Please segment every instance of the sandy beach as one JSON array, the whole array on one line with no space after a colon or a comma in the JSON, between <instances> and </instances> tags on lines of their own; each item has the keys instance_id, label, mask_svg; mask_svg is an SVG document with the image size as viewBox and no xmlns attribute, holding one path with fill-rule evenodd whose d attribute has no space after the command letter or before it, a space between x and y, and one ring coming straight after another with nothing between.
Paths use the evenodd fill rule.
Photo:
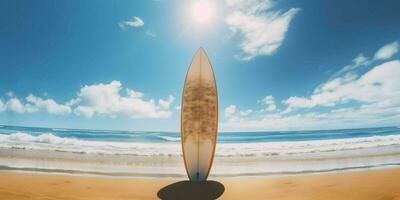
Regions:
<instances>
[{"instance_id":1,"label":"sandy beach","mask_svg":"<svg viewBox=\"0 0 400 200\"><path fill-rule=\"evenodd\" d=\"M219 185L223 185L222 191L215 191L222 193L219 199L364 199L376 199L385 200L400 199L400 169L385 169L381 170L377 170L357 172L334 173L321 175L313 175L282 177L269 177L217 179ZM125 179L105 177L95 177L31 174L2 172L0 175L0 199L14 199L18 200L27 199L56 199L85 200L94 199L98 200L113 199L155 199L159 198L157 195L161 189L171 184L181 181L177 179ZM210 186L210 190L221 190L221 188L211 188L215 186ZM189 196L191 191L186 190ZM163 195L172 195L167 192ZM180 193L180 195L185 195L185 193Z\"/></svg>"}]
</instances>

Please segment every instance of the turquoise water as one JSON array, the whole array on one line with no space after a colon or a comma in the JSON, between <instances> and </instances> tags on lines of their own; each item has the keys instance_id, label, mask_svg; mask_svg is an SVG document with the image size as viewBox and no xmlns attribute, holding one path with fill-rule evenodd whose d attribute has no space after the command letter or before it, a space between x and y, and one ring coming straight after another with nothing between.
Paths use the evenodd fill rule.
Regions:
<instances>
[{"instance_id":1,"label":"turquoise water","mask_svg":"<svg viewBox=\"0 0 400 200\"><path fill-rule=\"evenodd\" d=\"M84 153L119 154L148 155L180 155L180 133L176 132L146 132L124 131L92 130L72 129L40 128L9 126L0 126L0 148L7 148L30 149L65 151ZM271 155L300 154L337 151L341 151L389 146L397 147L400 143L400 128L396 127L385 127L383 128L351 129L339 130L293 131L267 132L237 132L233 133L227 132L218 133L218 141L217 156L231 156L238 155L243 156L262 155L266 156Z\"/></svg>"},{"instance_id":2,"label":"turquoise water","mask_svg":"<svg viewBox=\"0 0 400 200\"><path fill-rule=\"evenodd\" d=\"M381 128L348 129L338 130L326 130L304 131L293 131L249 132L224 132L218 133L218 143L246 143L269 142L311 141L316 140L345 139L377 136L400 135L400 128L396 127L385 127ZM180 141L180 132L148 132L126 131L102 130L70 129L46 128L28 127L8 126L0 126L0 135L11 135L17 133L24 133L34 137L46 134L50 134L56 137L92 141L115 142L130 142L153 143L174 143Z\"/></svg>"}]
</instances>

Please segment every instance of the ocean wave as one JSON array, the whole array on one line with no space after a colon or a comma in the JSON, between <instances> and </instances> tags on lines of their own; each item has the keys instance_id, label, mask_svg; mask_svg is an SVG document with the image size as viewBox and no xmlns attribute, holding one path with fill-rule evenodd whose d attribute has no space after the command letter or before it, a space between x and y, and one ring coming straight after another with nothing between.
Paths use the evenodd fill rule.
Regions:
<instances>
[{"instance_id":1,"label":"ocean wave","mask_svg":"<svg viewBox=\"0 0 400 200\"><path fill-rule=\"evenodd\" d=\"M158 137L162 139L162 140L176 142L177 141L181 141L180 137L176 137L166 136L156 136Z\"/></svg>"},{"instance_id":2,"label":"ocean wave","mask_svg":"<svg viewBox=\"0 0 400 200\"><path fill-rule=\"evenodd\" d=\"M61 151L77 153L98 154L125 155L152 156L178 156L182 155L181 146L179 142L180 138L176 137L162 136L158 135L158 137L168 141L175 141L173 142L154 142L150 143L105 141L91 141L68 137L60 137L47 132L36 136L21 132L17 132L10 134L0 134L0 148L10 148L40 150ZM218 143L216 151L216 156L272 156L287 155L308 154L328 152L334 152L347 151L361 149L400 145L400 135L388 135L386 136L378 136L343 139L315 140L307 141L277 142L241 143Z\"/></svg>"},{"instance_id":3,"label":"ocean wave","mask_svg":"<svg viewBox=\"0 0 400 200\"><path fill-rule=\"evenodd\" d=\"M59 131L66 132L75 131L71 129L54 128L50 129L54 131Z\"/></svg>"},{"instance_id":4,"label":"ocean wave","mask_svg":"<svg viewBox=\"0 0 400 200\"><path fill-rule=\"evenodd\" d=\"M117 131L105 130L98 130L82 129L71 129L55 128L51 128L52 131L59 132L76 132L93 133L114 133Z\"/></svg>"},{"instance_id":5,"label":"ocean wave","mask_svg":"<svg viewBox=\"0 0 400 200\"><path fill-rule=\"evenodd\" d=\"M36 136L21 132L17 132L9 135L0 135L0 148L10 148L25 149L40 150L61 151L77 153L83 153L108 154L141 155L145 156L162 155L180 155L180 149L172 145L160 143L156 145L152 143L117 142L95 141L82 140L74 138L59 137L49 133L46 133Z\"/></svg>"}]
</instances>

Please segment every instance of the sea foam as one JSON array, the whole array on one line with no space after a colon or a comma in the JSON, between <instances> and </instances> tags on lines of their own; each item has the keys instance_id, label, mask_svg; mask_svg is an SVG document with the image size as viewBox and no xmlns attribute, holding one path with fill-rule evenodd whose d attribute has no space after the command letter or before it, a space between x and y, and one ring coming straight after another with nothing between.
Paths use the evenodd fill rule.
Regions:
<instances>
[{"instance_id":1,"label":"sea foam","mask_svg":"<svg viewBox=\"0 0 400 200\"><path fill-rule=\"evenodd\" d=\"M158 136L164 140L174 142L133 142L111 141L97 141L57 136L50 133L45 133L38 135L33 135L23 132L16 132L11 134L0 134L0 148L13 148L38 150L61 151L77 153L118 155L120 154L127 155L150 156L179 156L182 155L180 141L180 137ZM273 142L237 143L217 143L216 156L273 156L286 155L309 154L346 151L400 145L400 135L387 135L383 136L376 136L341 139L331 139L303 141Z\"/></svg>"}]
</instances>

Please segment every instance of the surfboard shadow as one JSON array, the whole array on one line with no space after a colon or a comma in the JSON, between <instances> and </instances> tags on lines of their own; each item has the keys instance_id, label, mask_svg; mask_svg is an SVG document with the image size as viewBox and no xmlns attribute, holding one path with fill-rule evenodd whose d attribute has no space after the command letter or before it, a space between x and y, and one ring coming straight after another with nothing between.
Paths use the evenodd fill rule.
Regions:
<instances>
[{"instance_id":1,"label":"surfboard shadow","mask_svg":"<svg viewBox=\"0 0 400 200\"><path fill-rule=\"evenodd\" d=\"M191 181L180 181L175 183L168 185L160 189L157 194L158 197L163 200L179 200L183 199L188 200L188 199L193 200L212 200L216 199L222 195L225 191L225 187L220 183L216 181L201 181L197 182Z\"/></svg>"}]
</instances>

